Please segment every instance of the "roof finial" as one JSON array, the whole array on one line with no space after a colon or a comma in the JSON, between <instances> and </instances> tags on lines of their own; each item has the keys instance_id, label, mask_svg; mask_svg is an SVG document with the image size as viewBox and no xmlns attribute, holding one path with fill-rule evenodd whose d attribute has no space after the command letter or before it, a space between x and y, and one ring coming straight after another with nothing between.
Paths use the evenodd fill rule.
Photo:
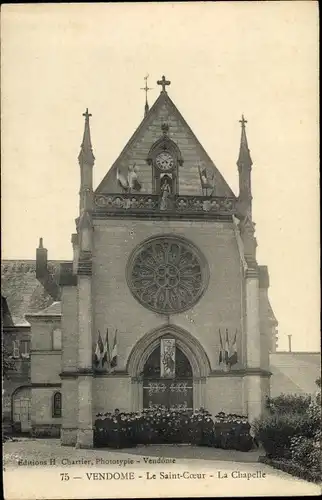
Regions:
<instances>
[{"instance_id":1,"label":"roof finial","mask_svg":"<svg viewBox=\"0 0 322 500\"><path fill-rule=\"evenodd\" d=\"M147 98L149 89L150 90L152 90L152 88L149 88L147 84L147 80L149 76L149 74L148 74L144 77L145 83L145 87L141 88L141 90L144 90L146 94L145 111L144 117L145 116L146 116L149 110L148 98Z\"/></svg>"},{"instance_id":2,"label":"roof finial","mask_svg":"<svg viewBox=\"0 0 322 500\"><path fill-rule=\"evenodd\" d=\"M89 165L93 165L95 160L95 158L93 154L91 141L90 130L89 119L92 115L89 112L87 107L86 110L83 114L85 118L85 124L82 144L81 145L81 150L79 154L78 159L80 163L88 163Z\"/></svg>"},{"instance_id":3,"label":"roof finial","mask_svg":"<svg viewBox=\"0 0 322 500\"><path fill-rule=\"evenodd\" d=\"M167 80L166 79L164 75L163 75L161 80L159 80L158 79L157 84L162 86L162 91L160 92L166 92L165 88L167 88L165 87L171 84L171 81Z\"/></svg>"},{"instance_id":4,"label":"roof finial","mask_svg":"<svg viewBox=\"0 0 322 500\"><path fill-rule=\"evenodd\" d=\"M242 115L242 119L238 121L241 123L242 128L245 128L245 125L247 122L246 118L245 120L243 113Z\"/></svg>"},{"instance_id":5,"label":"roof finial","mask_svg":"<svg viewBox=\"0 0 322 500\"><path fill-rule=\"evenodd\" d=\"M238 121L241 123L242 132L241 130L241 137L240 146L239 157L237 161L237 164L240 168L242 165L250 167L252 166L252 162L249 149L248 147L248 143L246 133L246 129L245 124L246 126L247 121L244 117L244 115L242 115L242 119Z\"/></svg>"}]
</instances>

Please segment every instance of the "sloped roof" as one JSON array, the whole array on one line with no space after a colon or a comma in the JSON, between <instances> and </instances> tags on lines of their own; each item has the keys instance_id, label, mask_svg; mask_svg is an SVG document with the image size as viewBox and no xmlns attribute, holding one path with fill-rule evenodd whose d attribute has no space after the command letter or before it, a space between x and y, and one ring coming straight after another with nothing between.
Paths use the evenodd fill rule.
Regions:
<instances>
[{"instance_id":1,"label":"sloped roof","mask_svg":"<svg viewBox=\"0 0 322 500\"><path fill-rule=\"evenodd\" d=\"M274 397L283 394L292 394L315 393L317 389L315 381L320 375L321 371L321 354L318 352L277 352L270 354L270 371L272 372L271 383L271 396Z\"/></svg>"},{"instance_id":2,"label":"sloped roof","mask_svg":"<svg viewBox=\"0 0 322 500\"><path fill-rule=\"evenodd\" d=\"M121 193L122 189L117 182L116 175L118 169L123 175L127 175L127 170L130 164L136 163L142 183L142 192L151 192L152 181L151 166L147 165L146 161L150 148L161 137L161 124L166 121L169 125L169 138L175 142L179 147L184 160L183 166L179 168L179 188L180 194L202 194L197 162L201 162L202 168L206 168L209 176L214 175L216 186L215 196L235 197L233 192L179 111L166 92L162 92L142 121L112 166L96 189L95 193Z\"/></svg>"},{"instance_id":3,"label":"sloped roof","mask_svg":"<svg viewBox=\"0 0 322 500\"><path fill-rule=\"evenodd\" d=\"M47 307L53 303L53 299L48 293L40 282L36 279L36 264L35 260L3 260L1 263L1 282L2 294L6 300L14 325L17 326L30 325L25 318L25 314L37 312ZM48 269L50 274L56 279L58 279L60 261L48 261Z\"/></svg>"},{"instance_id":4,"label":"sloped roof","mask_svg":"<svg viewBox=\"0 0 322 500\"><path fill-rule=\"evenodd\" d=\"M1 319L2 325L4 328L8 327L13 326L13 322L8 306L6 298L1 295Z\"/></svg>"},{"instance_id":5,"label":"sloped roof","mask_svg":"<svg viewBox=\"0 0 322 500\"><path fill-rule=\"evenodd\" d=\"M46 308L34 313L29 313L30 316L42 317L51 316L61 316L61 302L59 301L55 301L57 302L53 302L50 306L46 307Z\"/></svg>"}]
</instances>

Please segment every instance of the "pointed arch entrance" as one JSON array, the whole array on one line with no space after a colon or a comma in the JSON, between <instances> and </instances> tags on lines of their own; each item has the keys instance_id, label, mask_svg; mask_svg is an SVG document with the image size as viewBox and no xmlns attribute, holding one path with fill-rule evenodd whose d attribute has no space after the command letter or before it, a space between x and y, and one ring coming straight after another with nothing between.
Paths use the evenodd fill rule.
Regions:
<instances>
[{"instance_id":1,"label":"pointed arch entrance","mask_svg":"<svg viewBox=\"0 0 322 500\"><path fill-rule=\"evenodd\" d=\"M129 356L127 364L127 371L131 378L132 385L131 392L132 407L133 411L142 410L146 403L146 398L144 394L145 387L150 387L144 383L149 382L148 371L153 361L157 359L162 338L174 338L178 356L178 361L182 363L184 372L177 372L180 374L186 373L187 376L174 378L173 384L184 380L190 384L192 407L195 409L206 405L205 394L205 387L206 379L210 371L210 365L208 357L204 349L198 340L187 331L179 327L172 325L165 325L162 327L154 330L144 335L134 346ZM150 370L151 378L159 379L157 371L152 374ZM173 392L180 391L174 385L172 387ZM169 385L169 390L171 393L171 382L167 382ZM171 401L170 395L167 395L168 400ZM180 390L185 390L182 385Z\"/></svg>"},{"instance_id":2,"label":"pointed arch entrance","mask_svg":"<svg viewBox=\"0 0 322 500\"><path fill-rule=\"evenodd\" d=\"M161 345L159 344L150 355L145 364L143 371L143 408L148 408L159 404L171 409L193 410L193 375L191 366L188 359L178 346L175 346L175 361L174 378L161 378Z\"/></svg>"}]
</instances>

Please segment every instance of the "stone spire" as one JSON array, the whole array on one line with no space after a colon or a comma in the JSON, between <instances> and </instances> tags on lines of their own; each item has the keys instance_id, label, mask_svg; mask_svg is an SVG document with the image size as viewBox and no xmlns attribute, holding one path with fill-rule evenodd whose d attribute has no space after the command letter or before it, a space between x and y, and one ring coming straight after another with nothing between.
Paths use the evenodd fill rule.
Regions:
<instances>
[{"instance_id":1,"label":"stone spire","mask_svg":"<svg viewBox=\"0 0 322 500\"><path fill-rule=\"evenodd\" d=\"M252 164L252 160L250 155L250 151L248 147L248 144L246 132L246 127L247 119L246 121L243 114L242 118L239 122L241 123L241 137L239 155L237 162L237 165L239 169L246 168L251 169Z\"/></svg>"},{"instance_id":2,"label":"stone spire","mask_svg":"<svg viewBox=\"0 0 322 500\"><path fill-rule=\"evenodd\" d=\"M95 159L92 149L89 119L92 115L88 111L88 107L83 115L85 118L85 124L84 129L83 140L81 146L81 150L79 154L78 159L80 164L87 164L93 166Z\"/></svg>"},{"instance_id":3,"label":"stone spire","mask_svg":"<svg viewBox=\"0 0 322 500\"><path fill-rule=\"evenodd\" d=\"M93 167L95 159L92 149L91 139L90 134L90 130L89 119L91 115L86 108L86 112L82 115L85 117L85 122L83 140L81 146L81 150L79 154L78 159L80 167L80 174L81 179L79 196L80 194L80 215L85 211L92 209L93 187Z\"/></svg>"},{"instance_id":4,"label":"stone spire","mask_svg":"<svg viewBox=\"0 0 322 500\"><path fill-rule=\"evenodd\" d=\"M252 201L251 178L252 161L248 144L245 126L247 122L242 114L242 119L240 120L241 126L241 139L240 143L239 156L237 162L238 169L239 175L239 199L238 197L240 213L245 216L251 217L252 211Z\"/></svg>"}]
</instances>

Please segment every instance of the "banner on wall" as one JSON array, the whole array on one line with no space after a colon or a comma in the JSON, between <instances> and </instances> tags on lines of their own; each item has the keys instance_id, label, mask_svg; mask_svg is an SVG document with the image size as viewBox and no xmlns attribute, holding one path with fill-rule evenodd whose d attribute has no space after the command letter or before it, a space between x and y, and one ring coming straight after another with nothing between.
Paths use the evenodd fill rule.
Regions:
<instances>
[{"instance_id":1,"label":"banner on wall","mask_svg":"<svg viewBox=\"0 0 322 500\"><path fill-rule=\"evenodd\" d=\"M160 362L161 370L161 377L166 378L175 378L175 339L161 339L161 358Z\"/></svg>"}]
</instances>

